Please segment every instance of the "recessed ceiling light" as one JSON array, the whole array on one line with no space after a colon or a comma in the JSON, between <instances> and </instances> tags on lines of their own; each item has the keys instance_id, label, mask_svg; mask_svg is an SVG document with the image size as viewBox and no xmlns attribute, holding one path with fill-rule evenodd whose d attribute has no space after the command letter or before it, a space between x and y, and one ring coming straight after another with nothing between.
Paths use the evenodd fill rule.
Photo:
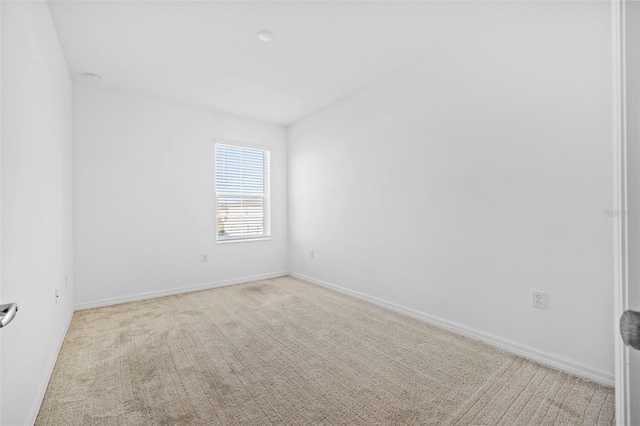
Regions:
<instances>
[{"instance_id":1,"label":"recessed ceiling light","mask_svg":"<svg viewBox=\"0 0 640 426\"><path fill-rule=\"evenodd\" d=\"M266 42L272 41L274 37L274 34L268 30L261 30L258 34L258 38L263 41Z\"/></svg>"},{"instance_id":2,"label":"recessed ceiling light","mask_svg":"<svg viewBox=\"0 0 640 426\"><path fill-rule=\"evenodd\" d=\"M94 83L100 82L102 78L100 75L92 73L86 72L82 74L83 78L88 81Z\"/></svg>"}]
</instances>

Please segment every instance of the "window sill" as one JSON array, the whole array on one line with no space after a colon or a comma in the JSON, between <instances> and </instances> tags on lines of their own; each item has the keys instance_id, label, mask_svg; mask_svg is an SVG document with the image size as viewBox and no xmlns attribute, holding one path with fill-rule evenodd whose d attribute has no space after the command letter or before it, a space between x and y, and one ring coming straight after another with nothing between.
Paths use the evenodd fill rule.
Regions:
<instances>
[{"instance_id":1,"label":"window sill","mask_svg":"<svg viewBox=\"0 0 640 426\"><path fill-rule=\"evenodd\" d=\"M216 244L228 244L233 243L248 242L267 241L271 240L271 237L262 237L258 238L254 238L238 239L220 240L216 240Z\"/></svg>"}]
</instances>

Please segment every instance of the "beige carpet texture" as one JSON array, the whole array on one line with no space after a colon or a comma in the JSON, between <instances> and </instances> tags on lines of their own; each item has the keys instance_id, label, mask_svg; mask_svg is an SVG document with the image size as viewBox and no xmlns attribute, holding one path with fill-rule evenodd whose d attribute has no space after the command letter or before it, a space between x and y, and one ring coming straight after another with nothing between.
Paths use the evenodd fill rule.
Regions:
<instances>
[{"instance_id":1,"label":"beige carpet texture","mask_svg":"<svg viewBox=\"0 0 640 426\"><path fill-rule=\"evenodd\" d=\"M614 389L524 359L478 342L344 295L291 277L286 277L76 312L59 356L35 425L436 425L614 425Z\"/></svg>"}]
</instances>

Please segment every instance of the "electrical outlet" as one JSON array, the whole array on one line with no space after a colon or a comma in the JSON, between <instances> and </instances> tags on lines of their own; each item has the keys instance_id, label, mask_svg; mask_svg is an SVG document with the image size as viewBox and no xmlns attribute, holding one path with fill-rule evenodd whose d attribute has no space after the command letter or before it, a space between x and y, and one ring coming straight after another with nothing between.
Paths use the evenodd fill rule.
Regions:
<instances>
[{"instance_id":1,"label":"electrical outlet","mask_svg":"<svg viewBox=\"0 0 640 426\"><path fill-rule=\"evenodd\" d=\"M540 309L548 309L548 294L544 292L532 291L532 307Z\"/></svg>"},{"instance_id":2,"label":"electrical outlet","mask_svg":"<svg viewBox=\"0 0 640 426\"><path fill-rule=\"evenodd\" d=\"M314 251L312 248L309 253L309 257L313 259L314 257Z\"/></svg>"},{"instance_id":3,"label":"electrical outlet","mask_svg":"<svg viewBox=\"0 0 640 426\"><path fill-rule=\"evenodd\" d=\"M203 263L207 263L208 261L208 254L202 254L202 258L201 259Z\"/></svg>"}]
</instances>

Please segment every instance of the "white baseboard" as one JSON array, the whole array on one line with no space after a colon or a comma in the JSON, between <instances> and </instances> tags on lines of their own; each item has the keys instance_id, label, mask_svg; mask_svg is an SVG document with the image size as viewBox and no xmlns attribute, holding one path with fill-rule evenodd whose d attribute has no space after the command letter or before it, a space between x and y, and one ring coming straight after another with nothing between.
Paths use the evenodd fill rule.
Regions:
<instances>
[{"instance_id":1,"label":"white baseboard","mask_svg":"<svg viewBox=\"0 0 640 426\"><path fill-rule=\"evenodd\" d=\"M357 298L393 311L406 315L424 322L476 340L482 341L505 351L593 381L609 386L614 386L615 382L613 374L591 368L568 359L487 333L409 308L368 295L298 273L290 272L289 275Z\"/></svg>"},{"instance_id":2,"label":"white baseboard","mask_svg":"<svg viewBox=\"0 0 640 426\"><path fill-rule=\"evenodd\" d=\"M129 302L155 298L172 295L210 289L255 281L280 277L290 274L287 272L275 272L270 273L233 279L194 285L150 292L140 293L119 297L79 303L75 305L75 311L114 305Z\"/></svg>"},{"instance_id":3,"label":"white baseboard","mask_svg":"<svg viewBox=\"0 0 640 426\"><path fill-rule=\"evenodd\" d=\"M57 348L53 355L50 359L48 364L46 373L40 385L34 402L28 415L26 425L34 425L41 407L51 377L59 354L69 329L73 316L74 311L72 310L67 320L65 330L58 341Z\"/></svg>"}]
</instances>

